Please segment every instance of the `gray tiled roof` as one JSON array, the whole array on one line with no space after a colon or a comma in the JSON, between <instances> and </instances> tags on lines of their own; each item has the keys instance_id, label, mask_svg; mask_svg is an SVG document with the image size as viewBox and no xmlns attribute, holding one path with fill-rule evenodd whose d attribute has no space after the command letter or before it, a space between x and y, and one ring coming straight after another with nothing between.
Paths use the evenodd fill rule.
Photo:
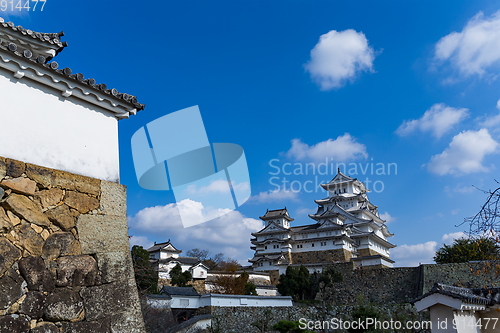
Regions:
<instances>
[{"instance_id":1,"label":"gray tiled roof","mask_svg":"<svg viewBox=\"0 0 500 333\"><path fill-rule=\"evenodd\" d=\"M9 52L21 58L23 58L31 62L34 67L39 66L61 75L69 79L77 81L94 89L105 93L132 106L138 110L143 110L145 105L137 102L137 97L126 93L119 92L114 88L108 89L105 83L97 84L93 78L88 79L84 79L84 75L81 73L72 74L72 70L68 67L59 70L59 64L55 61L48 62L53 58L40 55L33 60L31 50L25 50L22 54L17 51L19 45L10 40L1 40L0 49L4 51ZM61 42L59 38L65 34L63 32L57 33L38 33L15 25L11 22L4 23L4 19L0 17L0 29L8 29L24 36L29 36L42 42L57 46L56 55L61 52L63 48L67 46L67 42Z\"/></svg>"},{"instance_id":2,"label":"gray tiled roof","mask_svg":"<svg viewBox=\"0 0 500 333\"><path fill-rule=\"evenodd\" d=\"M164 287L160 290L162 294L182 296L199 296L199 295L193 287L182 287L162 286Z\"/></svg>"},{"instance_id":3,"label":"gray tiled roof","mask_svg":"<svg viewBox=\"0 0 500 333\"><path fill-rule=\"evenodd\" d=\"M154 252L159 250L169 245L173 247L176 250L172 251L170 250L167 252L181 253L182 251L177 249L171 244L170 240L166 241L168 242L158 243L155 242L153 246L147 249L148 252Z\"/></svg>"},{"instance_id":4,"label":"gray tiled roof","mask_svg":"<svg viewBox=\"0 0 500 333\"><path fill-rule=\"evenodd\" d=\"M489 305L500 304L500 288L478 288L472 289L447 285L439 283L435 283L431 291L416 299L411 303L414 303L424 298L433 294L437 293L459 299L468 303L476 304Z\"/></svg>"},{"instance_id":5,"label":"gray tiled roof","mask_svg":"<svg viewBox=\"0 0 500 333\"><path fill-rule=\"evenodd\" d=\"M292 221L294 220L289 216L286 206L284 209L271 210L267 210L266 215L259 217L264 220L276 218L285 217L287 220Z\"/></svg>"}]
</instances>

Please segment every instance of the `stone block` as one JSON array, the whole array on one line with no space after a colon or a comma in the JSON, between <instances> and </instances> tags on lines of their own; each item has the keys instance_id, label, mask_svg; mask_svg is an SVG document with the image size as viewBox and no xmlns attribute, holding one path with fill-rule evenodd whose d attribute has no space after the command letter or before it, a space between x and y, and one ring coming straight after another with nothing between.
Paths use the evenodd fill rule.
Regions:
<instances>
[{"instance_id":1,"label":"stone block","mask_svg":"<svg viewBox=\"0 0 500 333\"><path fill-rule=\"evenodd\" d=\"M90 333L106 333L110 332L110 322L109 318L107 318L102 320L93 322L84 322L66 323L62 323L62 333L79 333L83 332Z\"/></svg>"},{"instance_id":2,"label":"stone block","mask_svg":"<svg viewBox=\"0 0 500 333\"><path fill-rule=\"evenodd\" d=\"M35 203L28 198L22 195L15 194L13 193L8 197L4 203L8 208L18 215L22 217L27 221L38 225L47 227L51 226L49 219L42 213Z\"/></svg>"},{"instance_id":3,"label":"stone block","mask_svg":"<svg viewBox=\"0 0 500 333\"><path fill-rule=\"evenodd\" d=\"M15 246L7 239L3 237L0 237L0 276L2 276L17 260L21 258L22 254L20 250Z\"/></svg>"},{"instance_id":4,"label":"stone block","mask_svg":"<svg viewBox=\"0 0 500 333\"><path fill-rule=\"evenodd\" d=\"M72 287L81 286L94 286L98 272L97 263L91 256L85 255L81 255L79 256L68 256L57 258L57 265L58 263L56 285L60 287L68 286Z\"/></svg>"},{"instance_id":5,"label":"stone block","mask_svg":"<svg viewBox=\"0 0 500 333\"><path fill-rule=\"evenodd\" d=\"M29 320L26 316L22 315L14 314L4 316L0 316L0 332L5 333L28 333L30 330L30 324Z\"/></svg>"},{"instance_id":6,"label":"stone block","mask_svg":"<svg viewBox=\"0 0 500 333\"><path fill-rule=\"evenodd\" d=\"M58 204L63 198L63 194L64 196L63 190L58 188L50 188L52 189L44 190L40 191L36 193L36 195L40 200L40 202L43 208L46 208L50 206L54 206Z\"/></svg>"},{"instance_id":7,"label":"stone block","mask_svg":"<svg viewBox=\"0 0 500 333\"><path fill-rule=\"evenodd\" d=\"M34 291L47 292L51 292L54 290L55 286L54 280L52 276L45 266L43 259L40 257L29 256L24 258L19 261L19 270L22 276L26 280L28 287L28 289Z\"/></svg>"},{"instance_id":8,"label":"stone block","mask_svg":"<svg viewBox=\"0 0 500 333\"><path fill-rule=\"evenodd\" d=\"M5 179L1 181L0 185L5 188L11 189L14 192L26 195L34 195L36 188L36 182L28 178L23 177L19 177L17 178Z\"/></svg>"},{"instance_id":9,"label":"stone block","mask_svg":"<svg viewBox=\"0 0 500 333\"><path fill-rule=\"evenodd\" d=\"M77 292L69 289L61 288L63 289L57 289L52 293L47 296L46 301L46 305L44 313L44 318L48 320L55 321L74 321L79 319L80 315L83 310L83 302L81 298Z\"/></svg>"},{"instance_id":10,"label":"stone block","mask_svg":"<svg viewBox=\"0 0 500 333\"><path fill-rule=\"evenodd\" d=\"M126 217L122 217L101 215L80 215L77 219L77 229L82 250L82 254L90 254L110 252L123 252L130 251L130 247L128 239L128 230Z\"/></svg>"},{"instance_id":11,"label":"stone block","mask_svg":"<svg viewBox=\"0 0 500 333\"><path fill-rule=\"evenodd\" d=\"M8 233L13 227L12 222L11 224L10 220L2 207L0 207L0 233Z\"/></svg>"},{"instance_id":12,"label":"stone block","mask_svg":"<svg viewBox=\"0 0 500 333\"><path fill-rule=\"evenodd\" d=\"M108 283L118 281L122 281L130 278L133 274L131 257L129 252L109 252L107 253L100 253L96 254L96 257L101 277L103 283Z\"/></svg>"},{"instance_id":13,"label":"stone block","mask_svg":"<svg viewBox=\"0 0 500 333\"><path fill-rule=\"evenodd\" d=\"M134 279L130 279L127 281L117 282L108 284L104 284L99 286L87 287L82 288L80 293L84 301L86 319L92 321L101 319L112 314L114 315L122 313L127 313L130 309L135 307L135 301L138 298Z\"/></svg>"},{"instance_id":14,"label":"stone block","mask_svg":"<svg viewBox=\"0 0 500 333\"><path fill-rule=\"evenodd\" d=\"M10 268L5 275L0 278L0 310L5 310L17 301L23 294L23 290L22 286L23 280L16 271L12 268Z\"/></svg>"},{"instance_id":15,"label":"stone block","mask_svg":"<svg viewBox=\"0 0 500 333\"><path fill-rule=\"evenodd\" d=\"M0 158L0 180L3 179L6 175L6 162L5 158L1 157Z\"/></svg>"},{"instance_id":16,"label":"stone block","mask_svg":"<svg viewBox=\"0 0 500 333\"><path fill-rule=\"evenodd\" d=\"M33 319L40 319L44 312L46 304L46 297L43 293L36 291L29 291L26 295L26 297L21 305L19 312L28 316Z\"/></svg>"},{"instance_id":17,"label":"stone block","mask_svg":"<svg viewBox=\"0 0 500 333\"><path fill-rule=\"evenodd\" d=\"M49 322L39 322L36 327L31 329L30 333L60 333L60 331L58 327L54 324ZM86 331L81 331L84 332Z\"/></svg>"},{"instance_id":18,"label":"stone block","mask_svg":"<svg viewBox=\"0 0 500 333\"><path fill-rule=\"evenodd\" d=\"M16 160L10 159L6 159L6 171L7 171L6 175L15 178L20 177L25 171L25 163Z\"/></svg>"},{"instance_id":19,"label":"stone block","mask_svg":"<svg viewBox=\"0 0 500 333\"><path fill-rule=\"evenodd\" d=\"M100 208L101 212L106 215L126 216L127 212L127 197L126 186L111 182L107 181L101 181L101 187Z\"/></svg>"},{"instance_id":20,"label":"stone block","mask_svg":"<svg viewBox=\"0 0 500 333\"><path fill-rule=\"evenodd\" d=\"M75 219L68 206L63 204L51 209L46 211L45 214L49 219L53 223L62 229L62 230L67 231L71 230L75 225Z\"/></svg>"},{"instance_id":21,"label":"stone block","mask_svg":"<svg viewBox=\"0 0 500 333\"><path fill-rule=\"evenodd\" d=\"M97 199L84 194L73 191L67 191L64 199L64 203L68 205L68 206L77 210L81 213L84 214L95 209L99 207L99 202Z\"/></svg>"},{"instance_id":22,"label":"stone block","mask_svg":"<svg viewBox=\"0 0 500 333\"><path fill-rule=\"evenodd\" d=\"M61 256L76 255L80 255L81 253L80 243L76 240L71 232L55 232L46 239L42 249L42 255L44 259L49 260L55 259Z\"/></svg>"},{"instance_id":23,"label":"stone block","mask_svg":"<svg viewBox=\"0 0 500 333\"><path fill-rule=\"evenodd\" d=\"M17 233L19 237L19 241L23 248L27 250L31 254L37 256L42 256L42 248L44 244L44 240L29 224L23 223L17 229Z\"/></svg>"}]
</instances>

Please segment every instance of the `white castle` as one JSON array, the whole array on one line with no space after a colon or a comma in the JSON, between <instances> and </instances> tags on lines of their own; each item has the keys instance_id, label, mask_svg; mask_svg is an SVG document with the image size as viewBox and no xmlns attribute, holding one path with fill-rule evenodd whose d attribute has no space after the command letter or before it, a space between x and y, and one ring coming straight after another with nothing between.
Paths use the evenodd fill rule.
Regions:
<instances>
[{"instance_id":1,"label":"white castle","mask_svg":"<svg viewBox=\"0 0 500 333\"><path fill-rule=\"evenodd\" d=\"M390 257L390 249L396 247L386 239L393 236L388 230L384 220L380 218L377 207L370 202L367 195L368 190L362 182L345 175L339 170L336 176L327 184L321 184L322 188L328 191L328 197L314 201L319 205L316 213L308 216L317 222L309 225L292 227L290 223L294 220L288 213L287 209L268 210L265 215L260 217L265 223L265 227L261 230L252 234L251 249L255 251L254 257L250 260L254 271L268 271L283 274L289 265L304 265L311 271L321 271L322 266L327 263L353 261L357 267L365 266L376 267L392 267L394 262Z\"/></svg>"}]
</instances>

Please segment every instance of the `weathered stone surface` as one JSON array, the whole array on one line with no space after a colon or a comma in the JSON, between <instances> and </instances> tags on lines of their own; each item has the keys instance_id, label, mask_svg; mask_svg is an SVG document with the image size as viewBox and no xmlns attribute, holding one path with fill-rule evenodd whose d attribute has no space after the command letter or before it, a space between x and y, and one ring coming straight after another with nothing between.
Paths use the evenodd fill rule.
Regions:
<instances>
[{"instance_id":1,"label":"weathered stone surface","mask_svg":"<svg viewBox=\"0 0 500 333\"><path fill-rule=\"evenodd\" d=\"M19 312L28 316L33 319L37 319L41 318L44 312L45 306L46 305L45 301L46 297L43 293L36 291L29 291L26 296L26 297L20 307Z\"/></svg>"},{"instance_id":2,"label":"weathered stone surface","mask_svg":"<svg viewBox=\"0 0 500 333\"><path fill-rule=\"evenodd\" d=\"M93 196L98 197L101 187L101 181L98 179L75 175L75 186L76 190L80 192L89 194Z\"/></svg>"},{"instance_id":3,"label":"weathered stone surface","mask_svg":"<svg viewBox=\"0 0 500 333\"><path fill-rule=\"evenodd\" d=\"M46 168L28 163L26 163L26 174L29 178L34 180L44 188L58 187L64 189L75 190L74 181L74 175L70 173L58 170Z\"/></svg>"},{"instance_id":4,"label":"weathered stone surface","mask_svg":"<svg viewBox=\"0 0 500 333\"><path fill-rule=\"evenodd\" d=\"M19 177L17 178L5 179L1 181L0 185L5 188L9 188L14 192L23 194L28 195L34 195L36 188L36 182L35 182L28 178L23 177Z\"/></svg>"},{"instance_id":5,"label":"weathered stone surface","mask_svg":"<svg viewBox=\"0 0 500 333\"><path fill-rule=\"evenodd\" d=\"M62 230L67 231L71 229L75 226L75 219L70 211L69 207L64 204L56 207L45 212L45 214L55 225L59 226Z\"/></svg>"},{"instance_id":6,"label":"weathered stone surface","mask_svg":"<svg viewBox=\"0 0 500 333\"><path fill-rule=\"evenodd\" d=\"M30 323L27 317L23 315L12 314L5 316L0 316L0 333L28 333L30 330Z\"/></svg>"},{"instance_id":7,"label":"weathered stone surface","mask_svg":"<svg viewBox=\"0 0 500 333\"><path fill-rule=\"evenodd\" d=\"M82 288L81 293L80 293L84 301L86 317L87 320L92 321L101 319L112 314L114 315L124 313L135 307L134 305L134 301L137 297L137 293L135 284L135 280L131 279L131 280L118 283L112 283L99 286L87 287ZM113 299L113 302L108 301Z\"/></svg>"},{"instance_id":8,"label":"weathered stone surface","mask_svg":"<svg viewBox=\"0 0 500 333\"><path fill-rule=\"evenodd\" d=\"M2 188L0 188L0 200L3 199L3 198L5 194L5 190ZM1 176L0 178L1 180Z\"/></svg>"},{"instance_id":9,"label":"weathered stone surface","mask_svg":"<svg viewBox=\"0 0 500 333\"><path fill-rule=\"evenodd\" d=\"M37 256L42 256L42 247L44 244L44 240L29 224L23 224L18 228L17 233L19 237L19 241L24 248L31 254Z\"/></svg>"},{"instance_id":10,"label":"weathered stone surface","mask_svg":"<svg viewBox=\"0 0 500 333\"><path fill-rule=\"evenodd\" d=\"M130 255L130 252L109 252L107 253L100 253L96 254L96 257L103 284L104 283L108 283L116 281L122 281L129 278L133 274L132 267L132 263Z\"/></svg>"},{"instance_id":11,"label":"weathered stone surface","mask_svg":"<svg viewBox=\"0 0 500 333\"><path fill-rule=\"evenodd\" d=\"M6 163L5 159L6 158L0 157L0 179L3 179L6 175Z\"/></svg>"},{"instance_id":12,"label":"weathered stone surface","mask_svg":"<svg viewBox=\"0 0 500 333\"><path fill-rule=\"evenodd\" d=\"M21 297L23 293L22 284L23 280L15 270L11 268L0 279L0 310L4 310L10 307L14 303Z\"/></svg>"},{"instance_id":13,"label":"weathered stone surface","mask_svg":"<svg viewBox=\"0 0 500 333\"><path fill-rule=\"evenodd\" d=\"M19 270L22 276L26 280L28 287L28 289L33 291L48 292L53 292L55 285L54 280L52 276L45 266L43 259L40 257L29 256L24 258L19 261Z\"/></svg>"},{"instance_id":14,"label":"weathered stone surface","mask_svg":"<svg viewBox=\"0 0 500 333\"><path fill-rule=\"evenodd\" d=\"M82 332L91 333L106 333L110 332L110 323L109 319L99 321L89 322L62 323L62 333L78 333Z\"/></svg>"},{"instance_id":15,"label":"weathered stone surface","mask_svg":"<svg viewBox=\"0 0 500 333\"><path fill-rule=\"evenodd\" d=\"M57 289L52 293L47 296L46 301L46 305L44 313L44 318L48 320L57 321L70 321L78 319L83 309L83 302L81 298L78 293L72 290L63 288L65 289Z\"/></svg>"},{"instance_id":16,"label":"weathered stone surface","mask_svg":"<svg viewBox=\"0 0 500 333\"><path fill-rule=\"evenodd\" d=\"M26 166L26 175L38 183L44 188L60 188L62 189L83 192L97 197L99 195L100 187L100 180L53 169L42 167L27 163Z\"/></svg>"},{"instance_id":17,"label":"weathered stone surface","mask_svg":"<svg viewBox=\"0 0 500 333\"><path fill-rule=\"evenodd\" d=\"M98 273L97 262L91 256L85 255L78 256L67 256L58 258L57 261L58 264L56 286L69 286L73 287L80 286L91 286L95 284L96 278Z\"/></svg>"},{"instance_id":18,"label":"weathered stone surface","mask_svg":"<svg viewBox=\"0 0 500 333\"><path fill-rule=\"evenodd\" d=\"M60 331L58 327L54 324L49 322L41 322L34 328L31 329L30 333L60 333ZM84 332L86 331L82 331L80 332Z\"/></svg>"},{"instance_id":19,"label":"weathered stone surface","mask_svg":"<svg viewBox=\"0 0 500 333\"><path fill-rule=\"evenodd\" d=\"M44 240L46 240L50 235L50 234L45 228L40 235L41 235Z\"/></svg>"},{"instance_id":20,"label":"weathered stone surface","mask_svg":"<svg viewBox=\"0 0 500 333\"><path fill-rule=\"evenodd\" d=\"M0 207L0 233L6 233L10 231L13 227L13 226L10 221L10 220L2 207Z\"/></svg>"},{"instance_id":21,"label":"weathered stone surface","mask_svg":"<svg viewBox=\"0 0 500 333\"><path fill-rule=\"evenodd\" d=\"M55 232L46 239L42 249L42 255L45 259L50 260L58 258L59 256L76 255L81 255L80 243L76 240L71 232Z\"/></svg>"},{"instance_id":22,"label":"weathered stone surface","mask_svg":"<svg viewBox=\"0 0 500 333\"><path fill-rule=\"evenodd\" d=\"M17 214L21 216L26 220L31 223L47 227L51 225L49 220L38 208L30 199L24 196L12 193L6 200L5 203L7 207Z\"/></svg>"},{"instance_id":23,"label":"weathered stone surface","mask_svg":"<svg viewBox=\"0 0 500 333\"><path fill-rule=\"evenodd\" d=\"M21 221L15 214L10 211L7 211L7 214L12 225L15 226L21 223Z\"/></svg>"},{"instance_id":24,"label":"weathered stone surface","mask_svg":"<svg viewBox=\"0 0 500 333\"><path fill-rule=\"evenodd\" d=\"M77 210L81 213L84 214L99 207L99 202L97 199L84 194L73 191L67 191L63 201L69 206Z\"/></svg>"},{"instance_id":25,"label":"weathered stone surface","mask_svg":"<svg viewBox=\"0 0 500 333\"><path fill-rule=\"evenodd\" d=\"M77 219L77 228L83 254L89 254L109 252L121 252L129 251L128 230L126 217L122 217L101 215L80 215Z\"/></svg>"},{"instance_id":26,"label":"weathered stone surface","mask_svg":"<svg viewBox=\"0 0 500 333\"><path fill-rule=\"evenodd\" d=\"M62 189L56 188L51 188L51 189L39 191L36 195L40 200L40 202L43 208L46 208L50 206L54 206L58 204L63 198L64 193Z\"/></svg>"},{"instance_id":27,"label":"weathered stone surface","mask_svg":"<svg viewBox=\"0 0 500 333\"><path fill-rule=\"evenodd\" d=\"M122 216L126 216L127 212L126 197L127 199L126 186L107 181L101 181L101 187L100 208L103 214L108 215Z\"/></svg>"},{"instance_id":28,"label":"weathered stone surface","mask_svg":"<svg viewBox=\"0 0 500 333\"><path fill-rule=\"evenodd\" d=\"M4 274L22 255L21 251L15 246L7 239L3 237L0 237L0 276Z\"/></svg>"},{"instance_id":29,"label":"weathered stone surface","mask_svg":"<svg viewBox=\"0 0 500 333\"><path fill-rule=\"evenodd\" d=\"M10 159L6 159L6 167L7 175L14 178L20 177L25 171L25 163L24 163L20 161Z\"/></svg>"}]
</instances>

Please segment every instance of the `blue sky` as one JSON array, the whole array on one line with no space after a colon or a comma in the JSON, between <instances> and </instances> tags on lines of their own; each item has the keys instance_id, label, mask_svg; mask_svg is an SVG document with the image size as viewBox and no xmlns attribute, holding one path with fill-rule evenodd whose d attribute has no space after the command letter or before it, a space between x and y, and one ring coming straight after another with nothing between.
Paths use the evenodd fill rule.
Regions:
<instances>
[{"instance_id":1,"label":"blue sky","mask_svg":"<svg viewBox=\"0 0 500 333\"><path fill-rule=\"evenodd\" d=\"M60 65L136 96L147 108L135 116L119 122L121 183L128 186L128 210L131 242L146 246L169 239L185 252L194 246L224 253L243 262L252 256L249 234L263 226L258 218L268 209L287 207L296 225L313 223L306 215L315 210L314 200L326 197L321 190L304 191L305 182L327 181L335 175L283 175L283 168L294 171L293 164L320 163L332 158L334 163L356 163L358 180L371 180L369 197L388 221L389 230L396 235L390 240L399 246L391 254L400 266L431 262L435 249L468 228L455 226L478 211L485 197L473 185L485 189L495 188L500 158L499 104L500 42L500 6L496 1L111 1L48 1L43 12L0 13L5 18L32 30L46 32L65 31L69 45L56 59ZM147 191L139 187L134 172L130 142L133 133L149 122L169 113L198 104L210 142L233 142L244 148L250 174L252 197L243 206L219 219L188 229L181 228L172 192ZM277 180L295 181L297 192L275 192ZM377 167L397 164L397 174L376 174ZM277 171L269 163L280 167L280 175L271 175Z\"/></svg>"}]
</instances>

